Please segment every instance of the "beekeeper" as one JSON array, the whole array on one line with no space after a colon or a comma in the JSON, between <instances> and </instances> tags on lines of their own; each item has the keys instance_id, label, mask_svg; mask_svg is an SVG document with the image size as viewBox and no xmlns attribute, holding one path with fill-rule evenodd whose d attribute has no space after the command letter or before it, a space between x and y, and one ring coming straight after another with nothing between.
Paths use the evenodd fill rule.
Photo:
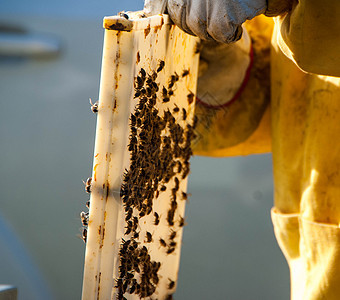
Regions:
<instances>
[{"instance_id":1,"label":"beekeeper","mask_svg":"<svg viewBox=\"0 0 340 300\"><path fill-rule=\"evenodd\" d=\"M291 298L295 300L340 299L340 78L340 40L338 36L340 29L340 1L336 0L271 0L168 0L167 10L174 22L185 31L203 39L196 110L199 120L194 150L197 155L222 156L244 155L272 151L274 175L274 205L272 216L276 238L289 264L291 275ZM271 18L262 16L253 18L261 14L275 18L273 23Z\"/></svg>"}]
</instances>

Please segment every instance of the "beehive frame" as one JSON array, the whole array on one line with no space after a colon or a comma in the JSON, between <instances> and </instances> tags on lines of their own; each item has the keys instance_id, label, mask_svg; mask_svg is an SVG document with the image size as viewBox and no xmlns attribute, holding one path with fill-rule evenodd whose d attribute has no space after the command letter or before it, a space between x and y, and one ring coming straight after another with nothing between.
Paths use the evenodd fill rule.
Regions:
<instances>
[{"instance_id":1,"label":"beehive frame","mask_svg":"<svg viewBox=\"0 0 340 300\"><path fill-rule=\"evenodd\" d=\"M105 30L95 146L92 178L89 188L91 192L88 226L84 229L87 241L86 248L82 299L170 299L176 287L179 264L186 195L187 176L189 172L190 142L193 137L195 95L197 80L198 58L198 39L185 33L171 23L167 15L144 16L143 11L104 18Z\"/></svg>"}]
</instances>

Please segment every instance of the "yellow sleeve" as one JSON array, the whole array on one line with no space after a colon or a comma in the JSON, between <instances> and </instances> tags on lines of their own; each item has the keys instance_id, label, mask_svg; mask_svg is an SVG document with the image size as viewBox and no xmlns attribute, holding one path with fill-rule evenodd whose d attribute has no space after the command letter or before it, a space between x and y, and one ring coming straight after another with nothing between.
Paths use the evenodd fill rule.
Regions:
<instances>
[{"instance_id":1,"label":"yellow sleeve","mask_svg":"<svg viewBox=\"0 0 340 300\"><path fill-rule=\"evenodd\" d=\"M272 211L272 217L276 238L289 264L291 277L291 300L337 300L340 296L340 191L339 187L340 177L340 143L338 137L340 130L340 78L306 73L302 71L288 58L281 51L277 44L277 32L274 32L271 62L272 75L271 79L272 93L271 102L273 169L274 181L274 199L275 207Z\"/></svg>"},{"instance_id":2,"label":"yellow sleeve","mask_svg":"<svg viewBox=\"0 0 340 300\"><path fill-rule=\"evenodd\" d=\"M250 71L249 79L244 89L238 98L228 106L217 109L207 107L199 103L196 104L195 113L198 118L196 133L197 137L194 141L192 146L195 155L213 156L217 157L224 156L231 156L255 154L269 152L271 151L270 120L270 111L269 107L270 97L270 43L273 26L273 20L263 16L259 16L245 24L252 40L253 52L253 65Z\"/></svg>"},{"instance_id":3,"label":"yellow sleeve","mask_svg":"<svg viewBox=\"0 0 340 300\"><path fill-rule=\"evenodd\" d=\"M340 40L338 36L340 31L340 23L339 19L340 11L340 0L326 0L322 1L316 0L301 0L295 1L288 13L276 19L280 34L277 35L279 47L286 56L295 62L297 66L306 72L324 75L340 77ZM273 8L269 15L272 15L274 8L282 5L282 2L288 3L293 1L269 0L268 5Z\"/></svg>"}]
</instances>

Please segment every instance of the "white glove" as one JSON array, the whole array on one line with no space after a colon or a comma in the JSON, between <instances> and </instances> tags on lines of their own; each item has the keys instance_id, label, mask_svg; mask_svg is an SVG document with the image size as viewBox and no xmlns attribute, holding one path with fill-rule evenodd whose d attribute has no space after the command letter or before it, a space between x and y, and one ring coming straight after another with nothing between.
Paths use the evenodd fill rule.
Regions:
<instances>
[{"instance_id":1,"label":"white glove","mask_svg":"<svg viewBox=\"0 0 340 300\"><path fill-rule=\"evenodd\" d=\"M252 61L252 52L251 41L245 28L243 28L244 33L241 39L235 43L231 44L226 44L209 41L203 42L203 45L200 56L200 62L198 83L197 90L197 96L198 102L200 102L207 106L216 108L224 106L237 99L244 87L249 77Z\"/></svg>"},{"instance_id":2,"label":"white glove","mask_svg":"<svg viewBox=\"0 0 340 300\"><path fill-rule=\"evenodd\" d=\"M241 26L245 21L265 12L267 7L266 0L167 0L167 10L174 23L187 33L195 35L204 40L213 40L224 43L230 43L239 40L242 34L242 28Z\"/></svg>"}]
</instances>

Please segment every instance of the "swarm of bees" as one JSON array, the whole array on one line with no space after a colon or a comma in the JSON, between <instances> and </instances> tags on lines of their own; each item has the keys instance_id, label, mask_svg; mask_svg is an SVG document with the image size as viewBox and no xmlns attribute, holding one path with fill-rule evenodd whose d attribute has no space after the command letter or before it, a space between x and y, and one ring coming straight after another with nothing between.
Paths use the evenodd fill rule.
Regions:
<instances>
[{"instance_id":1,"label":"swarm of bees","mask_svg":"<svg viewBox=\"0 0 340 300\"><path fill-rule=\"evenodd\" d=\"M127 146L130 156L130 167L124 171L120 194L124 209L125 217L124 239L122 239L119 252L119 261L118 276L115 280L115 287L117 291L117 299L125 300L124 293L136 294L141 298L146 298L153 295L160 279L158 273L162 263L152 260L147 247L143 243L158 243L165 255L171 255L176 249L178 236L175 228L182 228L185 224L184 218L177 214L178 201L187 200L187 194L180 189L180 181L186 178L191 170L189 160L192 154L190 146L191 140L195 137L193 124L187 123L187 112L185 108L180 109L175 103L172 109L165 109L161 113L156 104L169 104L171 100L178 81L189 74L189 70L183 70L180 77L176 72L170 76L166 86L159 87L157 80L158 74L164 70L165 62L161 60L153 72L147 73L142 67L138 72L134 84L134 98L138 102L129 120L129 142ZM151 214L153 219L152 225L158 226L163 218L170 229L169 236L161 238L154 238L152 232L147 231L142 234L139 224L140 219ZM161 193L165 192L170 182L175 184L171 189L171 197L167 213L163 216L154 211L153 202ZM86 242L89 213L81 212L80 216L83 227L82 235L84 242ZM175 281L169 279L168 285L169 293L166 299L172 299L171 291L175 286ZM90 194L92 181L90 177L85 183L85 191ZM94 105L90 99L91 109L94 113L98 113L98 101ZM190 105L194 95L190 92L187 97ZM87 206L91 205L88 200Z\"/></svg>"},{"instance_id":2,"label":"swarm of bees","mask_svg":"<svg viewBox=\"0 0 340 300\"><path fill-rule=\"evenodd\" d=\"M81 237L84 242L85 244L87 240L87 231L89 220L89 212L84 212L83 210L80 214L80 217L82 225L82 233ZM92 183L92 179L90 176L86 181L86 182L83 181L85 187L84 188L86 193L90 194L91 193ZM88 208L90 207L90 203L89 199L86 203L86 207Z\"/></svg>"},{"instance_id":3,"label":"swarm of bees","mask_svg":"<svg viewBox=\"0 0 340 300\"><path fill-rule=\"evenodd\" d=\"M178 200L187 200L187 194L180 190L180 180L185 179L191 170L189 160L192 154L190 146L191 141L194 137L194 126L187 123L187 110L182 107L182 115L177 117L173 116L181 111L176 105L172 110L166 109L161 113L156 107L156 103L168 103L174 94L174 88L180 77L176 72L170 76L167 87L163 86L160 90L157 80L158 73L164 69L165 65L164 61L160 61L156 70L149 75L142 67L134 80L134 98L138 100L135 110L130 116L130 133L128 147L130 154L130 167L125 170L120 193L125 212L126 227L125 234L130 239L122 241L119 254L120 258L119 276L116 280L116 287L118 291L117 299L125 299L124 293L138 294L140 298L150 297L155 291L159 280L158 271L161 266L161 262L152 261L147 248L135 240L139 237L138 224L139 220L145 216L150 215L153 211L153 201L161 193L167 190L167 185L170 181L174 182L174 186L171 190L170 206L164 219L170 228L174 227ZM160 238L156 240L164 250L166 255L171 255L176 250L177 242L175 241L177 233L175 230L171 230L167 238ZM144 243L150 243L154 241L151 231L145 233ZM153 212L153 224L159 226L161 217L158 213ZM172 291L176 282L169 279L168 289ZM184 218L179 216L178 227L185 226ZM178 117L185 121L183 127L177 121ZM194 96L191 92L188 96L189 105ZM183 70L182 77L189 75L189 70ZM170 293L167 299L173 299Z\"/></svg>"}]
</instances>

